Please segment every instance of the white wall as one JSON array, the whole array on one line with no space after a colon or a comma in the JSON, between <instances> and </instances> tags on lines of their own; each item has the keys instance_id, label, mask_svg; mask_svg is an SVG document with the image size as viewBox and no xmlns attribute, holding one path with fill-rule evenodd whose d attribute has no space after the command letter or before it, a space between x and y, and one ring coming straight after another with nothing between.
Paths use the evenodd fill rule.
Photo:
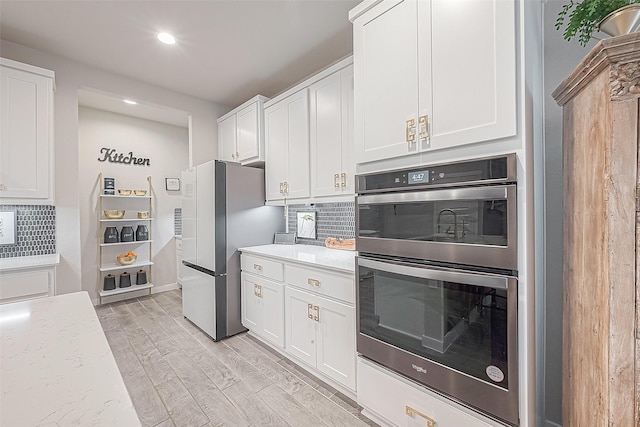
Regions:
<instances>
[{"instance_id":1,"label":"white wall","mask_svg":"<svg viewBox=\"0 0 640 427\"><path fill-rule=\"evenodd\" d=\"M188 167L188 129L81 106L79 110L79 175L80 223L82 255L82 290L87 290L92 298L97 299L97 291L101 287L96 266L99 262L99 252L97 242L102 240L104 229L98 226L100 183L97 175L102 172L103 176L115 178L116 188L131 189L148 189L147 176L152 176L152 218L150 230L152 234L153 285L159 287L175 284L176 274L173 210L181 206L181 192L165 190L165 177L180 177L180 172ZM133 152L136 157L150 158L150 166L120 164L98 161L104 157L100 153L102 147L114 148L119 154ZM148 210L148 200L132 197L128 200L106 200L102 208L120 208L132 212ZM143 256L148 252L148 244L116 247L115 252L125 252L132 250ZM105 262L114 262L109 257L110 253L105 252Z\"/></svg>"},{"instance_id":2,"label":"white wall","mask_svg":"<svg viewBox=\"0 0 640 427\"><path fill-rule=\"evenodd\" d=\"M217 118L227 112L229 108L209 102L94 68L54 55L0 39L0 56L55 71L56 90L54 100L55 180L55 199L57 223L57 251L62 258L57 270L57 293L75 292L82 290L81 279L82 254L80 220L78 121L78 89L89 88L115 94L121 94L157 105L162 105L189 112L192 116L192 139L194 165L215 158L217 151Z\"/></svg>"}]
</instances>

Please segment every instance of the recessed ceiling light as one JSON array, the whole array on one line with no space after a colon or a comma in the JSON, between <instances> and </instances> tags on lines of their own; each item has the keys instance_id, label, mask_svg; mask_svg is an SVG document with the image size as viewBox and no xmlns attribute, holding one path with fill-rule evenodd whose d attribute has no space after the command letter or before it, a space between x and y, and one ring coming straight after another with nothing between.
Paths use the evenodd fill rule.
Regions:
<instances>
[{"instance_id":1,"label":"recessed ceiling light","mask_svg":"<svg viewBox=\"0 0 640 427\"><path fill-rule=\"evenodd\" d=\"M157 35L158 40L166 44L174 45L176 42L175 38L172 35L168 33L162 32Z\"/></svg>"},{"instance_id":2,"label":"recessed ceiling light","mask_svg":"<svg viewBox=\"0 0 640 427\"><path fill-rule=\"evenodd\" d=\"M132 100L126 99L123 100L123 101L128 104L132 105L136 105L137 103L137 102Z\"/></svg>"}]
</instances>

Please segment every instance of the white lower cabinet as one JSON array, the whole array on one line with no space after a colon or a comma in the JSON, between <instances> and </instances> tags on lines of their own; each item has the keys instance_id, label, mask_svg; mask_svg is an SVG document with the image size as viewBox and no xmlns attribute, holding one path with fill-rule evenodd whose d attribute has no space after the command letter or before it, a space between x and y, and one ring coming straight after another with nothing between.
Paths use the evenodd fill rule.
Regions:
<instances>
[{"instance_id":1,"label":"white lower cabinet","mask_svg":"<svg viewBox=\"0 0 640 427\"><path fill-rule=\"evenodd\" d=\"M0 303L5 303L14 302L42 297L51 296L55 294L55 267L44 267L42 268L37 268L8 271L0 273Z\"/></svg>"},{"instance_id":2,"label":"white lower cabinet","mask_svg":"<svg viewBox=\"0 0 640 427\"><path fill-rule=\"evenodd\" d=\"M355 307L301 290L288 286L285 290L285 310L286 350L294 356L318 370L329 377L350 389L355 390L356 383L355 374Z\"/></svg>"},{"instance_id":3,"label":"white lower cabinet","mask_svg":"<svg viewBox=\"0 0 640 427\"><path fill-rule=\"evenodd\" d=\"M241 303L242 319L242 323L245 327L266 340L276 345L281 348L285 348L284 331L284 285L270 280L242 272Z\"/></svg>"},{"instance_id":4,"label":"white lower cabinet","mask_svg":"<svg viewBox=\"0 0 640 427\"><path fill-rule=\"evenodd\" d=\"M352 393L356 391L356 350L355 346L356 326L354 298L355 287L353 274L271 259L243 253L241 257L242 273L242 321L244 326L257 336L280 349L295 362L334 385Z\"/></svg>"},{"instance_id":5,"label":"white lower cabinet","mask_svg":"<svg viewBox=\"0 0 640 427\"><path fill-rule=\"evenodd\" d=\"M358 357L357 375L358 403L365 408L363 414L384 425L404 426L471 427L495 427L503 425L453 402L369 361Z\"/></svg>"}]
</instances>

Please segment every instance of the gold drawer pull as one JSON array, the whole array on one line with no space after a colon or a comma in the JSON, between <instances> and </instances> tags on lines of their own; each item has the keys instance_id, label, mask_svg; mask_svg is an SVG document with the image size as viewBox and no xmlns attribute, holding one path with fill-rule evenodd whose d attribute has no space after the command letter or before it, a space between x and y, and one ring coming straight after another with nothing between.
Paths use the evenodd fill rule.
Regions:
<instances>
[{"instance_id":1,"label":"gold drawer pull","mask_svg":"<svg viewBox=\"0 0 640 427\"><path fill-rule=\"evenodd\" d=\"M257 271L263 272L261 271L263 271L263 267L262 266L258 264L254 264L254 269Z\"/></svg>"},{"instance_id":2,"label":"gold drawer pull","mask_svg":"<svg viewBox=\"0 0 640 427\"><path fill-rule=\"evenodd\" d=\"M318 306L313 306L313 310L315 311L314 320L317 322L319 322L320 319L319 312L320 307Z\"/></svg>"},{"instance_id":3,"label":"gold drawer pull","mask_svg":"<svg viewBox=\"0 0 640 427\"><path fill-rule=\"evenodd\" d=\"M426 421L426 426L429 427L435 427L436 423L436 421L431 418L423 413L409 406L406 406L406 415L413 418L414 414L419 416L425 419Z\"/></svg>"},{"instance_id":4,"label":"gold drawer pull","mask_svg":"<svg viewBox=\"0 0 640 427\"><path fill-rule=\"evenodd\" d=\"M315 279L309 278L308 279L308 284L314 286L319 287L320 285L320 281Z\"/></svg>"},{"instance_id":5,"label":"gold drawer pull","mask_svg":"<svg viewBox=\"0 0 640 427\"><path fill-rule=\"evenodd\" d=\"M339 188L339 180L340 176L339 174L335 174L334 177L334 186L335 188Z\"/></svg>"},{"instance_id":6,"label":"gold drawer pull","mask_svg":"<svg viewBox=\"0 0 640 427\"><path fill-rule=\"evenodd\" d=\"M342 173L341 176L341 183L342 187L346 187L347 185L347 178L346 173Z\"/></svg>"}]
</instances>

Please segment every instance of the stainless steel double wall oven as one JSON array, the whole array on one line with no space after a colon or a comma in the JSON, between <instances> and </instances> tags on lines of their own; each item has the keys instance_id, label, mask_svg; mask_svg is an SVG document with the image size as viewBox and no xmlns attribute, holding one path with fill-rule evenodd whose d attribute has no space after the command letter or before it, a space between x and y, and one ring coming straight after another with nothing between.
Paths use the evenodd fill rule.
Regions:
<instances>
[{"instance_id":1,"label":"stainless steel double wall oven","mask_svg":"<svg viewBox=\"0 0 640 427\"><path fill-rule=\"evenodd\" d=\"M512 425L518 425L517 306L517 249L516 164L515 153L503 156L378 173L358 175L356 204L357 294L358 327L357 348L360 354L456 400Z\"/></svg>"}]
</instances>

